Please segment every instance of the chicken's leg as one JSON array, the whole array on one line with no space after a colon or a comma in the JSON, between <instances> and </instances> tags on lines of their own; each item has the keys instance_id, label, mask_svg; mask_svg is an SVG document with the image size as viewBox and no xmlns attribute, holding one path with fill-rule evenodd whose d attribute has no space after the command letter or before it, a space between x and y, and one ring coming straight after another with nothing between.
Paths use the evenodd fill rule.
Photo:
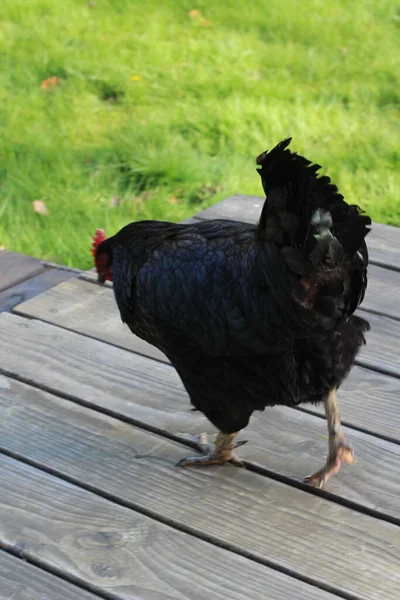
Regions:
<instances>
[{"instance_id":1,"label":"chicken's leg","mask_svg":"<svg viewBox=\"0 0 400 600\"><path fill-rule=\"evenodd\" d=\"M339 409L336 398L336 388L333 388L324 400L325 411L327 422L329 441L329 451L325 466L314 474L306 477L304 481L321 489L331 476L336 474L339 470L342 462L350 463L354 463L354 452L352 447L345 443L341 425Z\"/></svg>"},{"instance_id":2,"label":"chicken's leg","mask_svg":"<svg viewBox=\"0 0 400 600\"><path fill-rule=\"evenodd\" d=\"M204 433L199 436L198 446L199 450L205 455L202 456L186 458L179 461L176 465L183 467L196 465L198 466L219 464L223 464L229 462L237 466L244 466L242 461L235 456L233 452L234 449L244 444L246 442L234 442L234 439L237 433L226 434L219 432L216 437L215 444L213 445L208 443L206 434Z\"/></svg>"}]
</instances>

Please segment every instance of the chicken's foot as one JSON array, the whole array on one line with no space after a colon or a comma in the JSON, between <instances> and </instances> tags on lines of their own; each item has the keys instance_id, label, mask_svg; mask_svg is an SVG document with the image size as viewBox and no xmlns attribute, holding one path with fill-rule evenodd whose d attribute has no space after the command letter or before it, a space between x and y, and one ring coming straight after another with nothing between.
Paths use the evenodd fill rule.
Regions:
<instances>
[{"instance_id":1,"label":"chicken's foot","mask_svg":"<svg viewBox=\"0 0 400 600\"><path fill-rule=\"evenodd\" d=\"M331 476L337 474L340 469L342 462L350 463L354 463L354 450L349 444L345 443L341 425L339 409L336 397L336 388L333 388L325 399L324 404L328 430L329 442L329 451L325 466L312 475L305 478L304 482L321 489Z\"/></svg>"},{"instance_id":2,"label":"chicken's foot","mask_svg":"<svg viewBox=\"0 0 400 600\"><path fill-rule=\"evenodd\" d=\"M237 466L244 467L243 462L232 453L234 449L246 443L246 441L241 441L235 442L234 439L237 434L238 433L226 434L219 432L216 437L215 444L208 443L207 434L204 433L200 435L197 444L198 448L204 455L200 456L185 458L179 461L176 465L181 467L192 466L199 466L219 464L223 464L229 462Z\"/></svg>"}]
</instances>

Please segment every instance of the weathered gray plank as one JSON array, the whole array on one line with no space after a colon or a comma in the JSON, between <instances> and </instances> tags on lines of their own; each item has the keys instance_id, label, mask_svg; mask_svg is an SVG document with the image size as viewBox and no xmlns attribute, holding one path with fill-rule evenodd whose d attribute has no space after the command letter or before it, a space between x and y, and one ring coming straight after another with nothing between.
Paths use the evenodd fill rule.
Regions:
<instances>
[{"instance_id":1,"label":"weathered gray plank","mask_svg":"<svg viewBox=\"0 0 400 600\"><path fill-rule=\"evenodd\" d=\"M377 264L385 267L387 266L400 271L400 228L373 222L372 230L367 239L371 260Z\"/></svg>"},{"instance_id":2,"label":"weathered gray plank","mask_svg":"<svg viewBox=\"0 0 400 600\"><path fill-rule=\"evenodd\" d=\"M400 413L399 408L400 386L400 380L360 367L354 367L349 376L339 391L339 401L341 409L342 420L351 427L361 428L374 434L386 437L400 442ZM324 414L323 406L303 405L306 409L317 414Z\"/></svg>"},{"instance_id":3,"label":"weathered gray plank","mask_svg":"<svg viewBox=\"0 0 400 600\"><path fill-rule=\"evenodd\" d=\"M24 320L4 313L0 319L0 365L5 371L54 391L66 394L85 404L154 429L163 434L172 434L182 441L188 441L187 433L192 434L214 430L202 414L190 412L188 399L175 371L169 366L40 322ZM320 418L284 407L276 407L254 415L251 424L241 435L251 442L241 450L241 455L251 464L262 467L296 482L322 465L327 449L325 421ZM400 520L400 446L360 432L345 430L348 437L355 444L358 463L349 467L345 466L339 475L329 482L328 491L370 509ZM16 406L21 393L17 383L4 381L1 395L3 406ZM29 404L36 406L40 404L40 395L28 401L23 414L29 414ZM8 430L12 433L16 426L9 425Z\"/></svg>"},{"instance_id":4,"label":"weathered gray plank","mask_svg":"<svg viewBox=\"0 0 400 600\"><path fill-rule=\"evenodd\" d=\"M108 342L122 348L126 348L147 356L160 360L167 361L166 356L153 346L133 335L127 327L121 321L112 290L106 286L92 285L80 279L75 279L59 285L45 293L38 300L32 299L14 308L14 312L57 324L95 338L106 336ZM97 313L101 309L101 316ZM99 315L101 320L96 320Z\"/></svg>"},{"instance_id":5,"label":"weathered gray plank","mask_svg":"<svg viewBox=\"0 0 400 600\"><path fill-rule=\"evenodd\" d=\"M368 320L368 315L363 314L363 311L370 311L396 319L400 319L400 305L399 301L400 279L400 271L396 271L371 264L368 266L368 285L365 297L361 306L362 310L359 314Z\"/></svg>"},{"instance_id":6,"label":"weathered gray plank","mask_svg":"<svg viewBox=\"0 0 400 600\"><path fill-rule=\"evenodd\" d=\"M100 600L99 596L90 593L70 583L68 583L24 561L6 553L0 550L0 600Z\"/></svg>"},{"instance_id":7,"label":"weathered gray plank","mask_svg":"<svg viewBox=\"0 0 400 600\"><path fill-rule=\"evenodd\" d=\"M44 271L44 268L41 261L32 257L6 250L0 250L0 291L1 291L19 283Z\"/></svg>"},{"instance_id":8,"label":"weathered gray plank","mask_svg":"<svg viewBox=\"0 0 400 600\"><path fill-rule=\"evenodd\" d=\"M387 373L396 377L400 378L400 355L399 351L400 329L400 321L386 317L369 313L360 313L359 314L368 320L371 326L371 330L367 335L367 344L359 354L358 364L373 369L377 369L384 373Z\"/></svg>"},{"instance_id":9,"label":"weathered gray plank","mask_svg":"<svg viewBox=\"0 0 400 600\"><path fill-rule=\"evenodd\" d=\"M96 338L105 339L111 343L159 360L166 360L165 356L158 350L133 335L126 326L122 324L114 298L113 291L108 287L96 286L80 279L73 279L57 286L41 295L15 307L14 312L22 315L36 318L78 331ZM381 369L400 378L400 362L398 356L397 340L400 339L400 322L384 316L359 311L360 316L367 319L371 324L372 329L367 336L368 343L362 350L359 356L359 364L365 364L371 368ZM376 291L375 296L377 300L384 286L384 280ZM395 291L393 288L392 294L394 306Z\"/></svg>"},{"instance_id":10,"label":"weathered gray plank","mask_svg":"<svg viewBox=\"0 0 400 600\"><path fill-rule=\"evenodd\" d=\"M308 599L334 600L334 596L174 529L156 521L12 459L2 456L0 460L0 503L2 515L0 522L0 537L3 542L18 549L26 557L43 562L122 600L210 600L224 600L228 597L237 600L259 599L278 600L282 597ZM83 457L67 444L63 447L79 466ZM385 568L386 556L378 560ZM107 476L113 479L112 471L106 468ZM385 535L390 537L389 529Z\"/></svg>"},{"instance_id":11,"label":"weathered gray plank","mask_svg":"<svg viewBox=\"0 0 400 600\"><path fill-rule=\"evenodd\" d=\"M62 282L78 276L80 273L62 269L50 268L41 273L7 289L0 293L0 312L5 311L10 311L14 306L38 295Z\"/></svg>"},{"instance_id":12,"label":"weathered gray plank","mask_svg":"<svg viewBox=\"0 0 400 600\"><path fill-rule=\"evenodd\" d=\"M221 201L195 215L196 219L204 220L215 219L228 219L240 221L253 224L259 220L265 198L258 196L252 196L236 194Z\"/></svg>"},{"instance_id":13,"label":"weathered gray plank","mask_svg":"<svg viewBox=\"0 0 400 600\"><path fill-rule=\"evenodd\" d=\"M203 220L220 218L237 220L252 223L256 223L260 216L264 198L255 196L234 195L195 215L195 217ZM367 239L371 262L385 266L389 266L394 269L400 270L400 232L398 228L377 223L373 223L372 230Z\"/></svg>"},{"instance_id":14,"label":"weathered gray plank","mask_svg":"<svg viewBox=\"0 0 400 600\"><path fill-rule=\"evenodd\" d=\"M174 467L175 463L186 455L188 448L58 398L47 398L35 417L33 408L27 413L18 406L10 406L9 412L21 410L20 420L11 418L14 432L6 438L14 446L18 438L20 451L36 463L55 470L77 483L85 484L119 498L133 508L146 511L173 524L186 527L192 532L262 561L268 561L337 590L350 592L361 598L397 599L400 592L400 573L398 566L400 555L400 537L398 527L245 470L228 466L223 468L181 469ZM36 496L8 465L8 461L1 461L0 485L5 523L0 525L1 532L11 520L20 529L20 514L13 508L19 504L14 492L21 489L26 511L26 495L36 511L38 493L43 498L43 489L35 477ZM63 520L76 515L69 493L59 497L53 490L59 506L66 510ZM50 527L59 517L52 510L45 513ZM130 537L129 526L125 523L125 540ZM50 535L45 528L41 527L41 537ZM31 435L27 435L27 422L32 424ZM135 545L146 548L142 537ZM114 520L112 513L109 519L109 529ZM99 518L99 512L93 510L94 518ZM181 548L186 561L186 548ZM216 564L219 573L222 566Z\"/></svg>"}]
</instances>

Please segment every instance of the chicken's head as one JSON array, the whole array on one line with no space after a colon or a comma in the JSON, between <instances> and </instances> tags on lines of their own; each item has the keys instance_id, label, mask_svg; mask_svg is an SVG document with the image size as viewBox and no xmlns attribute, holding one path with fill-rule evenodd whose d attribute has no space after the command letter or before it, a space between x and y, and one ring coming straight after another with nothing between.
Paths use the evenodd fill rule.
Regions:
<instances>
[{"instance_id":1,"label":"chicken's head","mask_svg":"<svg viewBox=\"0 0 400 600\"><path fill-rule=\"evenodd\" d=\"M96 271L98 275L98 283L104 284L106 280L112 281L112 258L111 249L108 243L103 230L98 229L93 237L92 250Z\"/></svg>"}]
</instances>

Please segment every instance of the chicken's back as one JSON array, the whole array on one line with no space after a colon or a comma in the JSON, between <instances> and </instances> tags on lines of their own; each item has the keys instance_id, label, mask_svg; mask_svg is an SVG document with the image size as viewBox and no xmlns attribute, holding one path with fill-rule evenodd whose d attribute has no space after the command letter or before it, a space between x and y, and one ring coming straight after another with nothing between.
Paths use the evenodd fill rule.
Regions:
<instances>
[{"instance_id":1,"label":"chicken's back","mask_svg":"<svg viewBox=\"0 0 400 600\"><path fill-rule=\"evenodd\" d=\"M166 352L179 347L186 351L196 349L211 356L277 353L285 342L284 329L292 334L288 325L293 319L294 302L289 292L276 303L272 287L259 285L254 277L255 267L260 250L256 226L225 220L216 220L186 225L152 222L134 223L120 232L113 241L113 276L115 296L123 319L135 333Z\"/></svg>"}]
</instances>

